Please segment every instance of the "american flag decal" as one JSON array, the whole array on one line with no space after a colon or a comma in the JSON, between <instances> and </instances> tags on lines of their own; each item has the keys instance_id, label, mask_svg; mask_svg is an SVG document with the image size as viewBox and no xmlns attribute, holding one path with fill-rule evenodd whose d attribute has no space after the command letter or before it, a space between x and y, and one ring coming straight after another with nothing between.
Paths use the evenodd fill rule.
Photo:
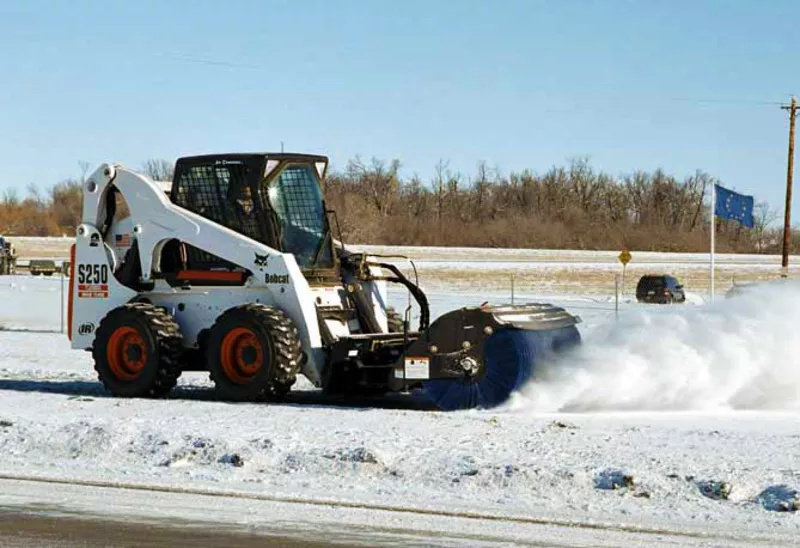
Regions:
<instances>
[{"instance_id":1,"label":"american flag decal","mask_svg":"<svg viewBox=\"0 0 800 548\"><path fill-rule=\"evenodd\" d=\"M130 247L131 245L130 234L127 233L123 234L119 234L115 235L115 247Z\"/></svg>"}]
</instances>

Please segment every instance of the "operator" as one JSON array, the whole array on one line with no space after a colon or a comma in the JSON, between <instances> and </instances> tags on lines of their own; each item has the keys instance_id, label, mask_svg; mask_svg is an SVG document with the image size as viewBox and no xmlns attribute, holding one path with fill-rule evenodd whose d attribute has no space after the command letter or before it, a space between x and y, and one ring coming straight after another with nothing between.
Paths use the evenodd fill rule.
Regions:
<instances>
[{"instance_id":1,"label":"operator","mask_svg":"<svg viewBox=\"0 0 800 548\"><path fill-rule=\"evenodd\" d=\"M241 189L239 198L237 198L236 203L237 214L246 217L252 216L255 210L254 202L253 200L251 191L249 186L245 185Z\"/></svg>"}]
</instances>

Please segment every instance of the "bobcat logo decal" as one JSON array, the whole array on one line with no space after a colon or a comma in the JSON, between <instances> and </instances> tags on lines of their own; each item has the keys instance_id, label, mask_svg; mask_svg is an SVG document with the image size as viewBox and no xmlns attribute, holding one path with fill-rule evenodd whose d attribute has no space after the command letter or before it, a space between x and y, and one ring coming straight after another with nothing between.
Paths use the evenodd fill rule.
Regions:
<instances>
[{"instance_id":1,"label":"bobcat logo decal","mask_svg":"<svg viewBox=\"0 0 800 548\"><path fill-rule=\"evenodd\" d=\"M255 257L254 264L258 267L266 267L268 262L269 255L268 254L262 255L257 254L259 253L255 253Z\"/></svg>"}]
</instances>

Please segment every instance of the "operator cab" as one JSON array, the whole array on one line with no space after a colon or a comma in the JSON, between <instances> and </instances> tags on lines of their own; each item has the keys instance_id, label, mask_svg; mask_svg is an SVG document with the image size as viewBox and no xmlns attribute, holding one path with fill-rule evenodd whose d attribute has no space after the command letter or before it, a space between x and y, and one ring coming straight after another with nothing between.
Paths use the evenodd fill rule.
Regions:
<instances>
[{"instance_id":1,"label":"operator cab","mask_svg":"<svg viewBox=\"0 0 800 548\"><path fill-rule=\"evenodd\" d=\"M173 203L246 236L283 252L293 254L300 268L309 281L338 277L338 267L325 206L322 185L328 164L328 157L313 155L278 153L260 153L256 154L228 154L185 157L177 161L170 197ZM234 269L231 265L219 258L190 246L186 246L183 256L188 271Z\"/></svg>"}]
</instances>

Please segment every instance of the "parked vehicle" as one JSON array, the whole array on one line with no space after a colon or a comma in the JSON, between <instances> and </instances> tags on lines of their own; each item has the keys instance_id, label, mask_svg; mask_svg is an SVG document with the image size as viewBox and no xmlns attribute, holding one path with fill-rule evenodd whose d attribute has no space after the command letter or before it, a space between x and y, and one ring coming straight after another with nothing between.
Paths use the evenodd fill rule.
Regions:
<instances>
[{"instance_id":1,"label":"parked vehicle","mask_svg":"<svg viewBox=\"0 0 800 548\"><path fill-rule=\"evenodd\" d=\"M15 274L16 268L16 251L14 245L0 234L0 275L11 275Z\"/></svg>"},{"instance_id":2,"label":"parked vehicle","mask_svg":"<svg viewBox=\"0 0 800 548\"><path fill-rule=\"evenodd\" d=\"M645 275L639 281L636 292L637 301L646 303L661 304L683 303L686 299L685 293L683 287L675 276L663 275Z\"/></svg>"},{"instance_id":3,"label":"parked vehicle","mask_svg":"<svg viewBox=\"0 0 800 548\"><path fill-rule=\"evenodd\" d=\"M35 276L38 275L51 276L60 270L58 268L54 260L31 260L29 263L29 270L30 274Z\"/></svg>"}]
</instances>

